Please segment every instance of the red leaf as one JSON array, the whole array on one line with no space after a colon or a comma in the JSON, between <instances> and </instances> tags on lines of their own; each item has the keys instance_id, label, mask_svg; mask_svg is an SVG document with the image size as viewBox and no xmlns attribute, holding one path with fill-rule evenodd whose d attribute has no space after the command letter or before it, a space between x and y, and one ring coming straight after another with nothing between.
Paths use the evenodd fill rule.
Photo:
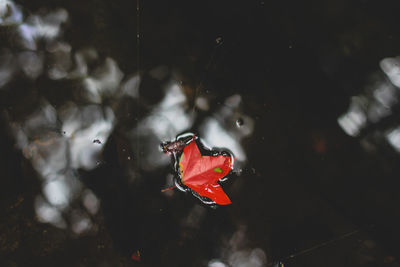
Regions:
<instances>
[{"instance_id":1,"label":"red leaf","mask_svg":"<svg viewBox=\"0 0 400 267\"><path fill-rule=\"evenodd\" d=\"M201 196L209 198L218 204L223 205L232 204L228 196L227 196L218 183L219 180L227 175L232 169L234 160L233 157L224 155L212 156L208 156L202 155L194 139L187 146L186 145L179 161L179 167L181 175L181 182L196 192Z\"/></svg>"}]
</instances>

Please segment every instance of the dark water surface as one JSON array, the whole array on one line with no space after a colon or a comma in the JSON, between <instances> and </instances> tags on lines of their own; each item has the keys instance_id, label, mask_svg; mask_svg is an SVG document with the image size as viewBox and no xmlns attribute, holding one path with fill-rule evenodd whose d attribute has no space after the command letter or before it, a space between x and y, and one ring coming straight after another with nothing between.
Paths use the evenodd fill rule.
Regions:
<instances>
[{"instance_id":1,"label":"dark water surface","mask_svg":"<svg viewBox=\"0 0 400 267\"><path fill-rule=\"evenodd\" d=\"M141 1L24 1L0 0L0 266L251 266L305 266L399 266L400 216L399 176L400 172L400 90L400 21L394 2L329 0L325 1ZM232 205L210 208L188 193L172 190L161 192L164 188L172 186L175 173L170 158L159 150L159 144L185 132L196 132L207 146L227 149L236 156L235 169L221 185L232 201Z\"/></svg>"}]
</instances>

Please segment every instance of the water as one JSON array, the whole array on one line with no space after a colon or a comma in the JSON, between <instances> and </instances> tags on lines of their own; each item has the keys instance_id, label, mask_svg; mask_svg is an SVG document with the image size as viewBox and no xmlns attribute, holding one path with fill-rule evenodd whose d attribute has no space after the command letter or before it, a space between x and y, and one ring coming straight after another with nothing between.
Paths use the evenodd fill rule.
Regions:
<instances>
[{"instance_id":1,"label":"water","mask_svg":"<svg viewBox=\"0 0 400 267\"><path fill-rule=\"evenodd\" d=\"M398 266L398 244L400 240L397 183L400 172L398 148L398 84L397 65L400 43L397 26L399 17L394 10L395 3L328 1L324 3L248 1L244 3L235 1L190 3L140 1L140 5L131 1L22 1L0 0L0 199L0 266L273 266L280 262L287 266ZM176 190L160 191L174 185L177 177L173 159L160 152L160 144L188 132L197 133L205 147L216 151L228 150L236 157L234 169L221 186L233 203L213 209L189 193ZM169 148L177 154L187 143Z\"/></svg>"}]
</instances>

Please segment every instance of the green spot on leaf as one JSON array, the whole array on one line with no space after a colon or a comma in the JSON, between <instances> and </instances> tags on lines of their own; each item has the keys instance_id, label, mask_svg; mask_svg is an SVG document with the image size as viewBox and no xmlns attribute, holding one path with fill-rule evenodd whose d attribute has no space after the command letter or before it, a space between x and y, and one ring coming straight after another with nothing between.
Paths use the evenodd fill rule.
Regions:
<instances>
[{"instance_id":1,"label":"green spot on leaf","mask_svg":"<svg viewBox=\"0 0 400 267\"><path fill-rule=\"evenodd\" d=\"M222 173L223 172L221 168L214 168L214 171L220 173Z\"/></svg>"}]
</instances>

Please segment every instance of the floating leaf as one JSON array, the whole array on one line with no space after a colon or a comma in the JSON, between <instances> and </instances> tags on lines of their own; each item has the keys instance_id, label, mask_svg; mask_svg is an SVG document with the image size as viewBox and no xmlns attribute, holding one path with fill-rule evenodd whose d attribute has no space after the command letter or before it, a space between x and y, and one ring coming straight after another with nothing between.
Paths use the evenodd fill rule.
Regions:
<instances>
[{"instance_id":1,"label":"floating leaf","mask_svg":"<svg viewBox=\"0 0 400 267\"><path fill-rule=\"evenodd\" d=\"M178 170L180 178L180 183L189 188L203 198L207 198L212 200L212 202L221 205L227 205L232 203L221 187L218 182L228 174L233 168L234 159L229 153L214 153L211 155L202 155L196 141L196 137L194 135L189 143L186 142L178 162ZM177 141L181 147L183 142L178 139ZM178 159L177 155L174 156ZM173 142L169 144L174 144Z\"/></svg>"}]
</instances>

